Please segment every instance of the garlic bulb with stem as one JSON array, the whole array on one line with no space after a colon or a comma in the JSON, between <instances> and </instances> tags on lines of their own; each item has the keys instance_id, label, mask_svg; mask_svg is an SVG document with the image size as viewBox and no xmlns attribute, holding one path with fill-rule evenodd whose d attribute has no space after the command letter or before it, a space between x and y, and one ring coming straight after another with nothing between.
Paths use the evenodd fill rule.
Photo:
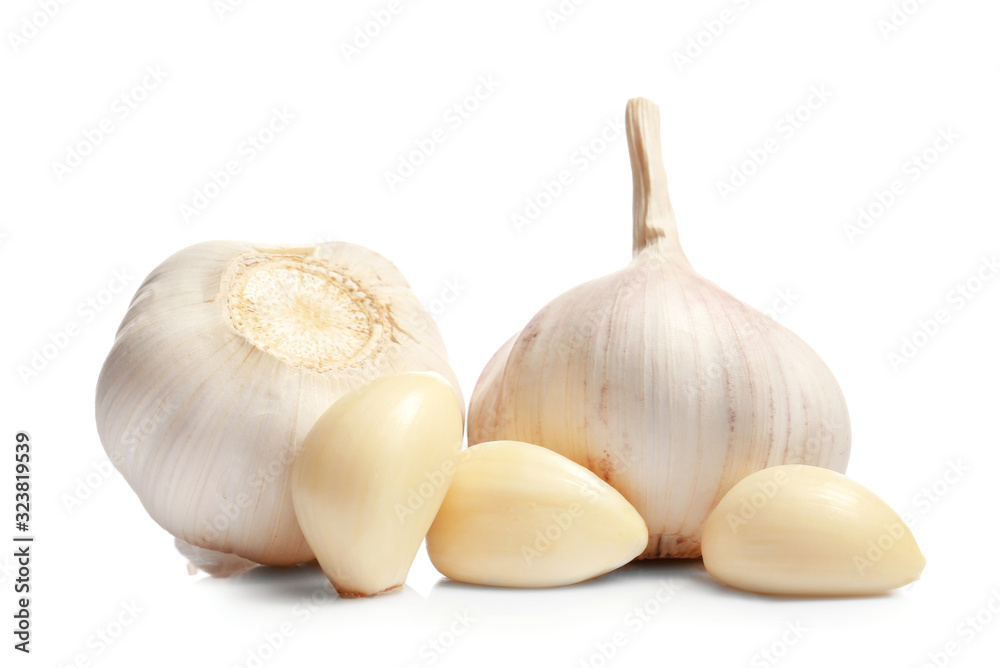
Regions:
<instances>
[{"instance_id":1,"label":"garlic bulb with stem","mask_svg":"<svg viewBox=\"0 0 1000 668\"><path fill-rule=\"evenodd\" d=\"M175 536L196 547L230 553L264 564L289 565L314 558L294 515L290 487L291 466L296 452L318 417L343 394L380 376L409 371L436 371L445 377L459 395L458 381L450 367L439 330L398 269L380 255L351 243L326 243L302 248L214 240L182 249L153 270L139 288L125 316L98 380L96 413L99 436L111 460L128 481L153 519Z\"/></svg>"},{"instance_id":2,"label":"garlic bulb with stem","mask_svg":"<svg viewBox=\"0 0 1000 668\"><path fill-rule=\"evenodd\" d=\"M627 104L626 125L633 177L633 260L625 269L575 287L549 303L492 357L479 379L470 404L469 443L516 439L548 447L591 469L625 496L641 512L651 534L642 558L698 557L701 532L709 512L735 483L756 470L784 463L812 464L844 472L849 455L850 433L846 403L834 376L815 352L793 333L696 273L681 248L661 155L658 107L638 97Z\"/></svg>"}]
</instances>

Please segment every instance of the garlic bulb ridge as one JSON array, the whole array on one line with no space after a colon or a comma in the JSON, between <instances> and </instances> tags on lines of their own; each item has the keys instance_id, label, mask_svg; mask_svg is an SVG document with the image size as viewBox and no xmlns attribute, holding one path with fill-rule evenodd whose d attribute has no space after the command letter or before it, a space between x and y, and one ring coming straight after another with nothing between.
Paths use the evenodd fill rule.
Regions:
<instances>
[{"instance_id":1,"label":"garlic bulb ridge","mask_svg":"<svg viewBox=\"0 0 1000 668\"><path fill-rule=\"evenodd\" d=\"M817 354L796 335L695 272L681 249L660 149L658 108L648 100L632 99L627 105L626 122L633 177L633 259L624 269L573 288L548 304L493 356L481 376L471 399L469 421L469 444L499 440L525 441L547 447L591 469L635 506L649 527L649 542L641 558L699 557L701 532L709 512L735 483L758 469L786 463L815 465L844 472L851 443L846 403L835 378Z\"/></svg>"}]
</instances>

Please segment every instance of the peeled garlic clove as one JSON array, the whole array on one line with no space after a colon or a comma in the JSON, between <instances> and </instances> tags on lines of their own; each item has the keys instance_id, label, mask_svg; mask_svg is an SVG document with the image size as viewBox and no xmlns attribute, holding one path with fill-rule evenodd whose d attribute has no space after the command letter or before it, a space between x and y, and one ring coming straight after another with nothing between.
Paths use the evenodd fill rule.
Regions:
<instances>
[{"instance_id":1,"label":"peeled garlic clove","mask_svg":"<svg viewBox=\"0 0 1000 668\"><path fill-rule=\"evenodd\" d=\"M167 259L144 280L128 309L98 381L96 411L98 432L110 459L128 481L153 519L175 536L197 547L234 554L260 563L286 565L313 559L293 513L289 484L293 457L315 420L341 395L378 377L406 371L437 371L458 388L437 326L396 267L376 253L346 242L304 247L276 246L217 240L186 248Z\"/></svg>"},{"instance_id":2,"label":"peeled garlic clove","mask_svg":"<svg viewBox=\"0 0 1000 668\"><path fill-rule=\"evenodd\" d=\"M455 478L427 536L427 552L436 569L453 580L474 584L511 587L548 587L566 585L589 579L623 566L643 551L647 541L647 529L637 511L617 492L590 471L549 450L526 443L505 441L480 444L462 451Z\"/></svg>"},{"instance_id":3,"label":"peeled garlic clove","mask_svg":"<svg viewBox=\"0 0 1000 668\"><path fill-rule=\"evenodd\" d=\"M307 436L293 467L291 489L296 517L319 563L342 597L369 596L401 586L452 480L464 431L463 409L451 385L441 375L430 373L406 373L381 378L341 398L322 415Z\"/></svg>"},{"instance_id":4,"label":"peeled garlic clove","mask_svg":"<svg viewBox=\"0 0 1000 668\"><path fill-rule=\"evenodd\" d=\"M784 463L812 464L844 472L851 444L847 406L835 378L817 354L796 335L695 272L681 248L661 155L658 108L646 99L632 99L626 108L626 125L633 177L633 260L625 269L571 289L545 306L487 364L472 395L469 416L469 444L506 439L532 442L553 450L594 471L634 505L649 526L649 542L642 558L699 556L701 531L709 512L735 483L756 470Z\"/></svg>"},{"instance_id":5,"label":"peeled garlic clove","mask_svg":"<svg viewBox=\"0 0 1000 668\"><path fill-rule=\"evenodd\" d=\"M812 466L783 465L756 472L735 485L710 514L702 538L703 562L709 573L726 584L745 590L768 594L832 596L877 594L899 587L918 579L926 563L909 528L896 512L867 488L836 472Z\"/></svg>"}]
</instances>

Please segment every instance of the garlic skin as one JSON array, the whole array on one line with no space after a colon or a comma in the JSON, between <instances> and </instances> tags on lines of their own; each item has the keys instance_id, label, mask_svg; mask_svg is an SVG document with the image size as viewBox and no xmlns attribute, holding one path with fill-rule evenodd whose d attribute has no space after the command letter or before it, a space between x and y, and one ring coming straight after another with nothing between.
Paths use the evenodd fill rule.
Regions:
<instances>
[{"instance_id":1,"label":"garlic skin","mask_svg":"<svg viewBox=\"0 0 1000 668\"><path fill-rule=\"evenodd\" d=\"M551 587L573 584L599 576L632 561L646 546L648 533L640 514L615 490L585 468L545 448L522 442L504 441L481 444L463 451L451 486L427 536L427 552L436 569L453 580L472 584L511 587Z\"/></svg>"},{"instance_id":2,"label":"garlic skin","mask_svg":"<svg viewBox=\"0 0 1000 668\"><path fill-rule=\"evenodd\" d=\"M696 273L682 251L668 194L660 146L658 108L646 99L632 99L626 109L626 127L633 174L633 260L624 269L569 290L549 303L494 355L483 372L472 395L469 417L469 445L494 440L521 440L545 446L588 468L624 495L641 513L649 529L649 543L640 558L699 557L701 532L709 512L735 483L757 470L783 463L801 463L845 471L850 449L850 427L845 399L831 372L811 348L793 333Z\"/></svg>"},{"instance_id":3,"label":"garlic skin","mask_svg":"<svg viewBox=\"0 0 1000 668\"><path fill-rule=\"evenodd\" d=\"M459 392L438 328L397 268L379 254L346 242L300 247L214 240L188 247L168 258L144 280L128 309L98 380L96 408L97 431L110 459L128 481L153 519L173 535L194 546L234 554L263 564L288 565L313 559L293 512L290 486L291 464L314 421L343 394L376 378L406 371L437 371Z\"/></svg>"},{"instance_id":4,"label":"garlic skin","mask_svg":"<svg viewBox=\"0 0 1000 668\"><path fill-rule=\"evenodd\" d=\"M296 517L325 574L342 597L373 596L402 586L414 558L446 494L453 477L464 434L463 407L449 383L438 374L413 372L382 377L342 397L320 417L306 438L293 466L291 486Z\"/></svg>"},{"instance_id":5,"label":"garlic skin","mask_svg":"<svg viewBox=\"0 0 1000 668\"><path fill-rule=\"evenodd\" d=\"M756 472L735 485L710 514L703 535L704 566L713 577L736 588L759 593L785 595L838 596L879 594L917 580L926 563L908 526L896 512L870 490L838 473L813 466L783 465Z\"/></svg>"}]
</instances>

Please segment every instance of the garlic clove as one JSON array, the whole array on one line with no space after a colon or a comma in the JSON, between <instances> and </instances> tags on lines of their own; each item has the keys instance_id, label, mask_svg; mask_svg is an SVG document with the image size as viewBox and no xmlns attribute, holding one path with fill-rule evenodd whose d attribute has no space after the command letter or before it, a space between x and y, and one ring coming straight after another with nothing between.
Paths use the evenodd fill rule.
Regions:
<instances>
[{"instance_id":1,"label":"garlic clove","mask_svg":"<svg viewBox=\"0 0 1000 668\"><path fill-rule=\"evenodd\" d=\"M320 417L307 436L293 466L291 489L296 517L324 572L342 597L370 596L400 587L446 493L454 472L464 433L462 406L450 383L438 374L413 372L383 377L341 398Z\"/></svg>"},{"instance_id":2,"label":"garlic clove","mask_svg":"<svg viewBox=\"0 0 1000 668\"><path fill-rule=\"evenodd\" d=\"M184 248L155 268L140 286L122 322L98 381L96 408L97 430L109 457L157 523L188 544L276 566L309 561L314 557L295 519L289 488L292 460L312 424L338 397L376 378L405 371L433 371L442 374L458 390L438 328L398 269L382 256L352 243L330 243L304 247L265 245L231 241L211 241Z\"/></svg>"},{"instance_id":3,"label":"garlic clove","mask_svg":"<svg viewBox=\"0 0 1000 668\"><path fill-rule=\"evenodd\" d=\"M573 288L545 305L486 365L472 395L469 412L469 444L508 439L539 444L589 468L628 499L642 515L651 533L643 558L699 556L701 531L709 512L735 483L754 471L784 463L809 464L844 472L850 451L850 425L845 399L831 371L804 341L766 315L740 301L695 272L681 248L661 154L658 108L648 100L632 99L625 112L633 179L633 259L624 269Z\"/></svg>"},{"instance_id":4,"label":"garlic clove","mask_svg":"<svg viewBox=\"0 0 1000 668\"><path fill-rule=\"evenodd\" d=\"M646 546L648 532L640 515L620 494L588 470L547 449L525 443L508 441L479 444L462 452L454 479L427 537L427 552L436 569L453 580L474 584L510 587L550 587L571 584L601 575L632 561Z\"/></svg>"},{"instance_id":5,"label":"garlic clove","mask_svg":"<svg viewBox=\"0 0 1000 668\"><path fill-rule=\"evenodd\" d=\"M813 466L783 465L756 472L735 485L710 514L702 538L704 565L711 575L728 585L749 591L768 594L828 596L877 594L902 586L918 579L926 563L909 528L896 512L870 490L836 472Z\"/></svg>"}]
</instances>

